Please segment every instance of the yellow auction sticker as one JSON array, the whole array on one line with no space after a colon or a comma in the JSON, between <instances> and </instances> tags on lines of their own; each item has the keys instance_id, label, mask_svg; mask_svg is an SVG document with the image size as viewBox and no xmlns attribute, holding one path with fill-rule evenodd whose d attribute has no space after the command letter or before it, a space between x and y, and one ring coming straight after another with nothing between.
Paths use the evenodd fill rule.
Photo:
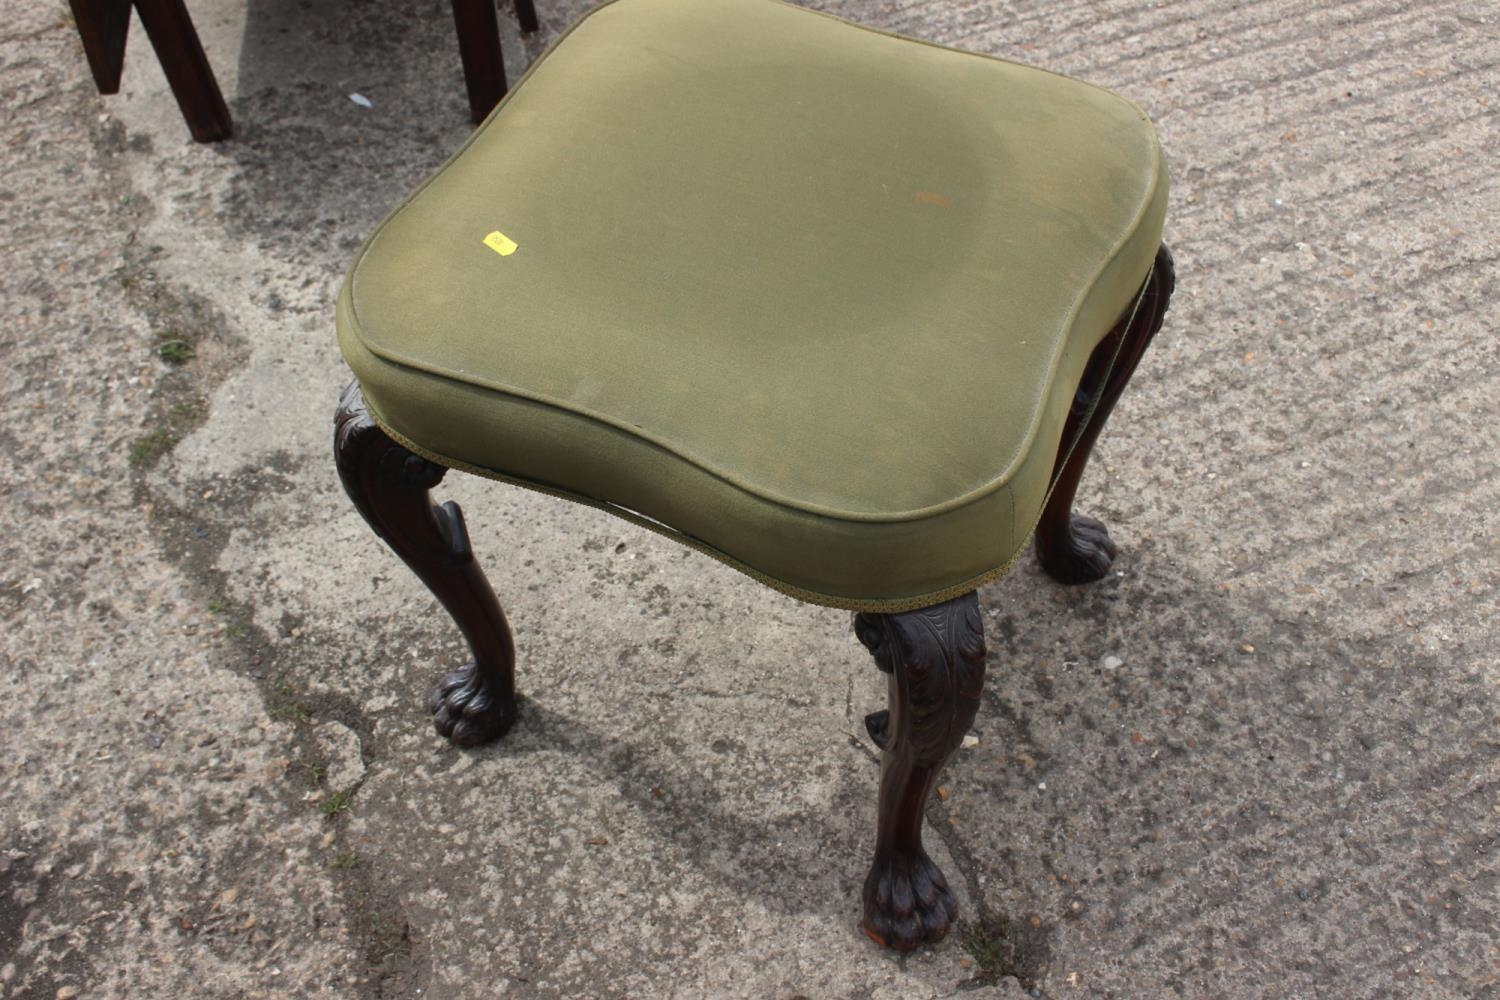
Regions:
<instances>
[{"instance_id":1,"label":"yellow auction sticker","mask_svg":"<svg viewBox=\"0 0 1500 1000\"><path fill-rule=\"evenodd\" d=\"M501 256L509 256L519 248L517 243L497 230L491 232L484 237L483 243Z\"/></svg>"}]
</instances>

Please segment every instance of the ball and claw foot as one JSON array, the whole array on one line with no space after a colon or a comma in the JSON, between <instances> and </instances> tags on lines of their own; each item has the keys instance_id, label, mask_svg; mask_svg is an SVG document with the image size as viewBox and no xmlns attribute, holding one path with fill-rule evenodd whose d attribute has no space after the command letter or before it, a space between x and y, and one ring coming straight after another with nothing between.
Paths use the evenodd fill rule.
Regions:
<instances>
[{"instance_id":1,"label":"ball and claw foot","mask_svg":"<svg viewBox=\"0 0 1500 1000\"><path fill-rule=\"evenodd\" d=\"M476 667L471 663L443 677L430 697L435 731L456 746L463 748L478 746L500 738L509 730L516 720L518 712L515 703L502 701L486 690Z\"/></svg>"},{"instance_id":2,"label":"ball and claw foot","mask_svg":"<svg viewBox=\"0 0 1500 1000\"><path fill-rule=\"evenodd\" d=\"M1044 562L1047 573L1059 582L1066 584L1084 584L1101 580L1109 571L1118 550L1102 521L1072 513L1069 518L1068 537L1059 551L1049 553L1050 558Z\"/></svg>"},{"instance_id":3,"label":"ball and claw foot","mask_svg":"<svg viewBox=\"0 0 1500 1000\"><path fill-rule=\"evenodd\" d=\"M898 854L877 861L868 876L865 884L862 929L875 943L903 952L909 952L921 945L935 943L946 935L956 920L958 909L957 901L938 867L923 852L914 855Z\"/></svg>"}]
</instances>

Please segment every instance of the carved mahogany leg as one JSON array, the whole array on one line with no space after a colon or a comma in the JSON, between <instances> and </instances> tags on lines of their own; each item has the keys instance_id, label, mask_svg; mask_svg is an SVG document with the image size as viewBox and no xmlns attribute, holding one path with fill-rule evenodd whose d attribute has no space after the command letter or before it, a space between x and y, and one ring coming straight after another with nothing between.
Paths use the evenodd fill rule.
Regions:
<instances>
[{"instance_id":1,"label":"carved mahogany leg","mask_svg":"<svg viewBox=\"0 0 1500 1000\"><path fill-rule=\"evenodd\" d=\"M407 450L389 437L369 417L357 382L351 382L342 394L335 418L335 456L339 475L348 494L371 527L423 581L453 617L468 642L475 661L444 677L431 697L436 731L459 746L473 746L501 737L517 717L514 683L514 645L504 614L486 578L473 557L462 513L453 501L434 506L427 492L440 482L447 470Z\"/></svg>"},{"instance_id":2,"label":"carved mahogany leg","mask_svg":"<svg viewBox=\"0 0 1500 1000\"><path fill-rule=\"evenodd\" d=\"M1175 279L1171 254L1164 244L1160 249L1142 301L1133 319L1125 317L1091 354L1066 423L1053 474L1053 489L1035 533L1036 551L1043 569L1056 580L1069 585L1096 581L1107 574L1117 550L1102 522L1072 512L1076 491L1095 442L1110 413L1165 316Z\"/></svg>"},{"instance_id":3,"label":"carved mahogany leg","mask_svg":"<svg viewBox=\"0 0 1500 1000\"><path fill-rule=\"evenodd\" d=\"M972 724L978 708L984 676L985 647L976 593L927 608L896 614L856 614L855 633L872 654L878 667L889 674L890 709L867 716L866 724L872 738L883 750L876 851L863 891L863 930L876 942L903 952L943 938L957 917L957 903L943 875L923 849L921 835L925 807L942 770Z\"/></svg>"}]
</instances>

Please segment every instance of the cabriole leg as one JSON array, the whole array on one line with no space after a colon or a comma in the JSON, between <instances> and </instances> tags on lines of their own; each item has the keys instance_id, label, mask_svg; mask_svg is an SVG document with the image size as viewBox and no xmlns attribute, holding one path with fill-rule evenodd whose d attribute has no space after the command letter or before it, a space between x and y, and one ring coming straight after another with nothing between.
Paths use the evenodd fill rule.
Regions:
<instances>
[{"instance_id":1,"label":"cabriole leg","mask_svg":"<svg viewBox=\"0 0 1500 1000\"><path fill-rule=\"evenodd\" d=\"M516 720L513 637L497 598L472 554L462 514L455 502L434 505L427 492L441 481L447 469L409 451L386 435L368 414L357 382L351 382L342 394L335 418L335 456L339 475L348 494L371 527L421 579L451 614L468 643L475 660L444 678L433 693L432 708L436 730L460 747L474 746L501 737Z\"/></svg>"},{"instance_id":2,"label":"cabriole leg","mask_svg":"<svg viewBox=\"0 0 1500 1000\"><path fill-rule=\"evenodd\" d=\"M1174 284L1172 255L1164 245L1159 250L1144 297L1133 319L1126 318L1097 346L1088 363L1066 423L1053 474L1054 486L1035 532L1036 551L1043 570L1060 583L1078 584L1096 581L1107 574L1117 550L1103 522L1072 512L1076 491L1098 435L1146 349L1163 322Z\"/></svg>"},{"instance_id":3,"label":"cabriole leg","mask_svg":"<svg viewBox=\"0 0 1500 1000\"><path fill-rule=\"evenodd\" d=\"M957 916L957 902L943 875L923 849L921 834L925 809L943 768L973 723L983 686L985 647L976 593L972 593L928 608L895 614L859 613L855 618L855 633L872 654L879 668L889 674L889 710L871 714L865 721L872 738L883 750L876 855L864 887L862 928L875 942L904 952L943 938Z\"/></svg>"}]
</instances>

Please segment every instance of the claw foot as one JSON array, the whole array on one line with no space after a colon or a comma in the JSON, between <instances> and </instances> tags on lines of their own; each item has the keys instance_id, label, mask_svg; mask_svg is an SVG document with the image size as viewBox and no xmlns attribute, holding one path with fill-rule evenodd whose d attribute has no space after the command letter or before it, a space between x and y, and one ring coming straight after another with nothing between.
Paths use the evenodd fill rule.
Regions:
<instances>
[{"instance_id":1,"label":"claw foot","mask_svg":"<svg viewBox=\"0 0 1500 1000\"><path fill-rule=\"evenodd\" d=\"M1067 537L1060 546L1047 546L1041 550L1043 567L1050 576L1063 584L1081 584L1095 582L1107 574L1118 551L1105 526L1100 520L1072 513L1069 518Z\"/></svg>"},{"instance_id":2,"label":"claw foot","mask_svg":"<svg viewBox=\"0 0 1500 1000\"><path fill-rule=\"evenodd\" d=\"M865 882L862 928L876 943L903 952L909 952L924 943L935 943L943 938L956 920L958 909L957 902L942 873L924 852L877 858Z\"/></svg>"},{"instance_id":3,"label":"claw foot","mask_svg":"<svg viewBox=\"0 0 1500 1000\"><path fill-rule=\"evenodd\" d=\"M517 711L514 702L504 702L486 690L481 676L474 664L470 663L444 677L431 695L431 709L436 732L458 747L472 747L495 740L504 735L515 722Z\"/></svg>"}]
</instances>

